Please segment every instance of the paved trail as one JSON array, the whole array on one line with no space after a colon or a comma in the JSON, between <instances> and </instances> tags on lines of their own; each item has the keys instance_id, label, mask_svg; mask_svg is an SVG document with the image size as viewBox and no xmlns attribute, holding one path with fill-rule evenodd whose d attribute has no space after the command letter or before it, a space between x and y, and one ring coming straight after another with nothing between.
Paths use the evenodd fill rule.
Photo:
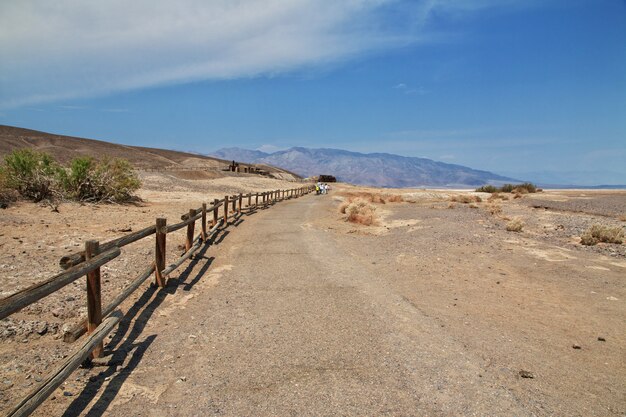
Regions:
<instances>
[{"instance_id":1,"label":"paved trail","mask_svg":"<svg viewBox=\"0 0 626 417\"><path fill-rule=\"evenodd\" d=\"M124 364L102 386L98 395L85 410L91 410L90 415L299 415L531 415L506 387L484 382L479 373L484 359L467 350L431 318L421 313L418 304L410 303L387 284L389 277L377 276L370 264L355 260L333 239L332 233L313 227L314 215L330 203L330 198L307 197L281 203L268 210L247 217L215 246L210 247L172 294L168 295L153 312L144 314L129 332L135 339L125 346L128 354ZM81 411L80 398L73 406L72 412Z\"/></svg>"}]
</instances>

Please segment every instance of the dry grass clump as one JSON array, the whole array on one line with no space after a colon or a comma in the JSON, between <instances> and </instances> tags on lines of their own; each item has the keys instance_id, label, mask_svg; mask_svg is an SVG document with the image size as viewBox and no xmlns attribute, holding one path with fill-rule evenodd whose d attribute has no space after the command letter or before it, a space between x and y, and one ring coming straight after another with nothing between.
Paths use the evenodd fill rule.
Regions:
<instances>
[{"instance_id":1,"label":"dry grass clump","mask_svg":"<svg viewBox=\"0 0 626 417\"><path fill-rule=\"evenodd\" d=\"M600 242L609 243L622 244L624 239L624 230L620 227L611 227L594 224L581 236L581 244L589 246L593 246Z\"/></svg>"},{"instance_id":2,"label":"dry grass clump","mask_svg":"<svg viewBox=\"0 0 626 417\"><path fill-rule=\"evenodd\" d=\"M466 204L482 202L482 198L478 196L474 195L458 195L450 197L450 201L455 202Z\"/></svg>"},{"instance_id":3,"label":"dry grass clump","mask_svg":"<svg viewBox=\"0 0 626 417\"><path fill-rule=\"evenodd\" d=\"M352 198L340 205L339 210L341 213L346 215L346 221L359 224L365 225L367 226L377 224L377 219L375 215L376 207L366 200L359 198Z\"/></svg>"},{"instance_id":4,"label":"dry grass clump","mask_svg":"<svg viewBox=\"0 0 626 417\"><path fill-rule=\"evenodd\" d=\"M390 195L385 195L385 200L386 198L387 202L397 203L404 202L404 199L402 195L396 194L388 194Z\"/></svg>"},{"instance_id":5,"label":"dry grass clump","mask_svg":"<svg viewBox=\"0 0 626 417\"><path fill-rule=\"evenodd\" d=\"M447 207L449 209L454 209L456 208L456 204L454 202L450 202Z\"/></svg>"},{"instance_id":6,"label":"dry grass clump","mask_svg":"<svg viewBox=\"0 0 626 417\"><path fill-rule=\"evenodd\" d=\"M519 218L514 218L507 223L506 228L507 231L517 232L521 232L524 226L524 225L523 221Z\"/></svg>"},{"instance_id":7,"label":"dry grass clump","mask_svg":"<svg viewBox=\"0 0 626 417\"><path fill-rule=\"evenodd\" d=\"M619 218L620 221L626 222L626 215L621 215Z\"/></svg>"},{"instance_id":8,"label":"dry grass clump","mask_svg":"<svg viewBox=\"0 0 626 417\"><path fill-rule=\"evenodd\" d=\"M359 198L368 202L376 204L385 204L388 202L394 203L401 202L405 201L402 195L396 194L385 194L369 192L350 192L341 194L348 197L349 201Z\"/></svg>"},{"instance_id":9,"label":"dry grass clump","mask_svg":"<svg viewBox=\"0 0 626 417\"><path fill-rule=\"evenodd\" d=\"M488 204L487 208L490 213L491 214L495 216L500 215L502 212L502 208L500 204L494 201Z\"/></svg>"},{"instance_id":10,"label":"dry grass clump","mask_svg":"<svg viewBox=\"0 0 626 417\"><path fill-rule=\"evenodd\" d=\"M499 200L509 201L509 196L504 194L501 194L497 192L496 192L492 194L491 194L488 199L487 201L491 202Z\"/></svg>"}]
</instances>

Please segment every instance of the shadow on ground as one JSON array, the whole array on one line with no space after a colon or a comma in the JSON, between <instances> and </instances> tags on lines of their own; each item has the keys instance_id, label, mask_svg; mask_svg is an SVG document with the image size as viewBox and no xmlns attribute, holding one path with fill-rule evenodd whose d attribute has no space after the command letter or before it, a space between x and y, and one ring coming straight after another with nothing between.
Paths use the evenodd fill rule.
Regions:
<instances>
[{"instance_id":1,"label":"shadow on ground","mask_svg":"<svg viewBox=\"0 0 626 417\"><path fill-rule=\"evenodd\" d=\"M118 326L112 338L105 347L105 355L111 355L110 359L107 364L99 374L91 377L85 388L76 399L74 399L63 415L64 417L75 416L85 413L91 417L102 416L118 394L123 384L131 373L139 364L144 354L156 338L157 334L150 335L139 341L148 321L167 297L176 294L179 290L190 291L210 267L215 258L204 256L210 245L219 245L230 232L220 228L193 257L191 261L177 278L169 279L166 288L160 289L152 284L130 308ZM240 217L234 222L237 226L245 220ZM96 402L89 408L90 403L97 398ZM202 267L194 272L197 265Z\"/></svg>"}]
</instances>

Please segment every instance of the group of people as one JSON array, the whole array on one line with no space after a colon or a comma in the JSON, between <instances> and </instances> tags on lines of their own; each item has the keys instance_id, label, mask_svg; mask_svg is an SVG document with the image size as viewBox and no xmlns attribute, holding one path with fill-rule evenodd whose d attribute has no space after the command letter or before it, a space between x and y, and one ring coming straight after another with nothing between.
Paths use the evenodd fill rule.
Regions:
<instances>
[{"instance_id":1,"label":"group of people","mask_svg":"<svg viewBox=\"0 0 626 417\"><path fill-rule=\"evenodd\" d=\"M330 189L330 186L326 183L317 182L316 185L315 190L316 188L316 194L327 194Z\"/></svg>"}]
</instances>

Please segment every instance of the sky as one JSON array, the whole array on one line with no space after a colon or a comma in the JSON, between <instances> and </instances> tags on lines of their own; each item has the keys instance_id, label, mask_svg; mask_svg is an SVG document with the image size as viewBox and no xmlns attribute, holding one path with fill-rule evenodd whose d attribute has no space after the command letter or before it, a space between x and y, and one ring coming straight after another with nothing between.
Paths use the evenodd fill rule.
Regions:
<instances>
[{"instance_id":1,"label":"sky","mask_svg":"<svg viewBox=\"0 0 626 417\"><path fill-rule=\"evenodd\" d=\"M225 147L235 146L272 151L296 146L338 148L361 152L383 152L422 157L487 170L521 179L556 184L626 184L626 0L225 0L133 1L23 0L0 3L0 124L128 144L206 153Z\"/></svg>"}]
</instances>

